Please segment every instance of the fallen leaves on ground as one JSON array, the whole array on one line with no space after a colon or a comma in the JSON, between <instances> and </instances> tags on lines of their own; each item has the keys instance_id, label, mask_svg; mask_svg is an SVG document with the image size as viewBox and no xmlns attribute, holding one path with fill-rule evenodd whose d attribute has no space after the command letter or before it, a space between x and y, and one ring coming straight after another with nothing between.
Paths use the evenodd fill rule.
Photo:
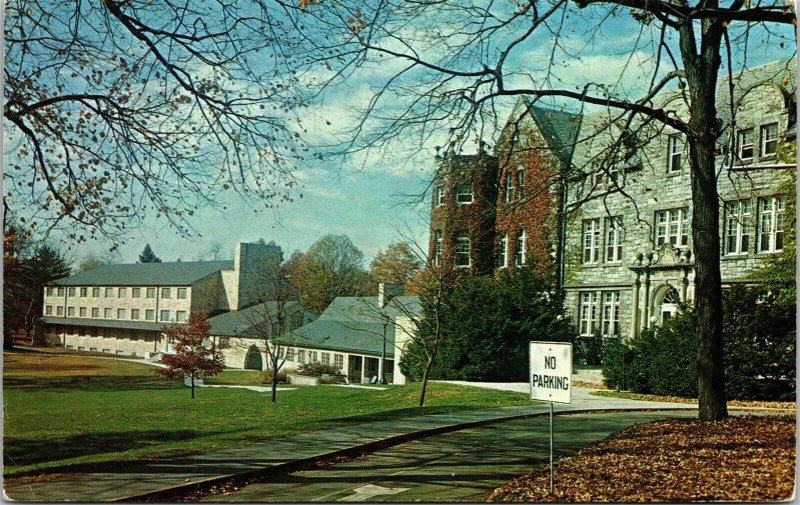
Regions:
<instances>
[{"instance_id":1,"label":"fallen leaves on ground","mask_svg":"<svg viewBox=\"0 0 800 505\"><path fill-rule=\"evenodd\" d=\"M602 389L591 393L599 396L621 398L643 401L695 404L697 403L697 399L672 396L666 396L647 394L613 391L615 390ZM796 411L796 402L790 402L752 400L727 400L728 407L741 407L759 409L778 409ZM576 381L572 384L578 386Z\"/></svg>"},{"instance_id":2,"label":"fallen leaves on ground","mask_svg":"<svg viewBox=\"0 0 800 505\"><path fill-rule=\"evenodd\" d=\"M788 500L793 494L795 475L795 416L748 416L730 418L716 422L701 422L695 419L672 420L636 425L618 433L599 443L586 447L573 456L560 459L556 464L554 494L549 496L549 465L540 465L528 475L514 480L488 494L486 501L606 502L757 501Z\"/></svg>"}]
</instances>

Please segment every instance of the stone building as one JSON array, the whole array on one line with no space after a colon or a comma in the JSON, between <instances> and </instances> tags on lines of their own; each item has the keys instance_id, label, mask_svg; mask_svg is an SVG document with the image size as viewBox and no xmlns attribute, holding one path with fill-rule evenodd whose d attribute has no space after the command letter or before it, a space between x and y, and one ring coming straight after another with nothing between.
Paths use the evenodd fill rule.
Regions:
<instances>
[{"instance_id":1,"label":"stone building","mask_svg":"<svg viewBox=\"0 0 800 505\"><path fill-rule=\"evenodd\" d=\"M437 167L433 185L433 197L430 218L430 239L429 254L433 265L466 273L481 274L490 273L494 268L493 256L494 242L495 208L497 196L497 158L482 152L475 155L458 155L449 150L436 158Z\"/></svg>"},{"instance_id":2,"label":"stone building","mask_svg":"<svg viewBox=\"0 0 800 505\"><path fill-rule=\"evenodd\" d=\"M692 201L687 149L684 135L661 125L633 123L626 131L605 112L586 117L576 148L573 175L569 181L567 201L569 216L565 244L565 305L577 323L579 335L635 337L641 330L675 315L679 304L693 300L694 263L691 230ZM770 255L782 251L785 196L778 193L777 186L794 175L789 166L775 159L780 140L795 135L795 59L760 66L734 76L733 116L730 109L729 80L719 81L717 110L723 121L717 143L718 189L720 200L721 273L724 286L747 281L747 273ZM681 115L687 112L679 89L656 96L656 104Z\"/></svg>"},{"instance_id":3,"label":"stone building","mask_svg":"<svg viewBox=\"0 0 800 505\"><path fill-rule=\"evenodd\" d=\"M692 301L694 270L691 236L691 190L685 138L665 126L637 119L626 124L627 116L616 111L602 111L580 115L540 107L525 99L518 99L494 153L498 160L494 213L494 263L498 268L531 264L553 274L555 283L564 288L566 309L573 316L579 335L636 336L642 329L674 315L680 303ZM718 145L720 228L722 247L721 271L724 285L745 282L748 271L782 248L785 199L775 188L793 174L790 166L775 159L780 140L796 136L795 58L762 65L733 76L734 97L729 97L729 80L720 79L717 108L722 121ZM654 96L655 105L685 115L686 107L679 89ZM470 250L471 261L486 263L485 251ZM436 252L437 234L432 224L431 251ZM436 223L437 201L435 189L431 223ZM492 204L485 201L477 211Z\"/></svg>"}]
</instances>

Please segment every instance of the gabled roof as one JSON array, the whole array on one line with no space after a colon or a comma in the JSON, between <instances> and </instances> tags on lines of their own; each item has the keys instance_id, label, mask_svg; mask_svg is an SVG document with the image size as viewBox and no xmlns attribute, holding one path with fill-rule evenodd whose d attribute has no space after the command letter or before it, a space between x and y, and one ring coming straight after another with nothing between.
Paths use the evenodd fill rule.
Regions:
<instances>
[{"instance_id":1,"label":"gabled roof","mask_svg":"<svg viewBox=\"0 0 800 505\"><path fill-rule=\"evenodd\" d=\"M552 150L556 151L559 158L565 164L570 163L581 126L582 116L578 114L556 109L545 108L533 105L530 98L523 96L526 105L538 128Z\"/></svg>"},{"instance_id":2,"label":"gabled roof","mask_svg":"<svg viewBox=\"0 0 800 505\"><path fill-rule=\"evenodd\" d=\"M49 285L61 286L187 286L220 270L231 270L235 267L233 260L224 260L220 261L202 261L184 262L144 263L109 265L101 267L53 281Z\"/></svg>"},{"instance_id":3,"label":"gabled roof","mask_svg":"<svg viewBox=\"0 0 800 505\"><path fill-rule=\"evenodd\" d=\"M391 299L384 308L378 308L378 297L339 297L334 300L318 319L292 332L298 345L349 352L379 355L383 352L385 335L385 350L388 357L394 356L394 344L398 329L394 322L399 318L418 315L422 309L418 297L414 296L399 296Z\"/></svg>"},{"instance_id":4,"label":"gabled roof","mask_svg":"<svg viewBox=\"0 0 800 505\"><path fill-rule=\"evenodd\" d=\"M274 301L269 301L240 310L223 313L207 319L211 327L209 333L215 336L238 336L247 333L264 322L274 318L278 313L278 302ZM286 301L284 307L285 314L290 315L303 308L297 301Z\"/></svg>"}]
</instances>

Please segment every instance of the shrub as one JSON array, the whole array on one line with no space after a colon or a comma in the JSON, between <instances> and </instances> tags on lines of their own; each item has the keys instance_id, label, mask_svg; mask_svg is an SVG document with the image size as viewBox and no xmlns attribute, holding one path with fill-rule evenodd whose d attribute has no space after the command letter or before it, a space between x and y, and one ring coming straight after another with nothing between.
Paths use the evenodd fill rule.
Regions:
<instances>
[{"instance_id":1,"label":"shrub","mask_svg":"<svg viewBox=\"0 0 800 505\"><path fill-rule=\"evenodd\" d=\"M573 332L569 319L564 315L562 299L553 288L549 280L531 268L503 270L495 278L484 276L469 277L460 282L446 298L441 318L443 336L429 378L480 381L528 381L528 349L530 340L571 341ZM401 371L411 380L420 380L424 368L424 353L418 344L412 342L400 361Z\"/></svg>"},{"instance_id":2,"label":"shrub","mask_svg":"<svg viewBox=\"0 0 800 505\"><path fill-rule=\"evenodd\" d=\"M598 334L590 337L576 337L573 347L573 360L575 364L592 365L600 365L602 362L602 358L604 343L603 338Z\"/></svg>"},{"instance_id":3,"label":"shrub","mask_svg":"<svg viewBox=\"0 0 800 505\"><path fill-rule=\"evenodd\" d=\"M269 369L261 372L261 379L264 384L272 384L273 380L273 370ZM284 368L278 371L278 383L284 384L288 382L287 376L287 372Z\"/></svg>"},{"instance_id":4,"label":"shrub","mask_svg":"<svg viewBox=\"0 0 800 505\"><path fill-rule=\"evenodd\" d=\"M796 373L795 366L796 339L795 326L796 304L788 304L776 293L768 293L763 288L737 287L723 291L723 330L726 382L726 396L730 399L786 400L794 398ZM696 317L692 310L686 310L658 327L651 328L642 332L641 336L627 345L621 342L609 343L604 352L603 368L606 384L617 389L628 389L636 392L696 398L698 385L697 362Z\"/></svg>"},{"instance_id":5,"label":"shrub","mask_svg":"<svg viewBox=\"0 0 800 505\"><path fill-rule=\"evenodd\" d=\"M297 371L299 374L311 376L320 377L324 374L331 376L341 375L339 368L334 365L319 363L306 363L298 367Z\"/></svg>"}]
</instances>

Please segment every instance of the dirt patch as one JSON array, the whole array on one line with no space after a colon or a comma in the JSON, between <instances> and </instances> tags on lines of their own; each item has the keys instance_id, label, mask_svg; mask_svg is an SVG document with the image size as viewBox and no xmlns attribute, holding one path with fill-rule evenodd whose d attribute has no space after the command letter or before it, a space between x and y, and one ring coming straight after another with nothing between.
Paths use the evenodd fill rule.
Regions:
<instances>
[{"instance_id":1,"label":"dirt patch","mask_svg":"<svg viewBox=\"0 0 800 505\"><path fill-rule=\"evenodd\" d=\"M556 463L554 495L549 495L549 466L539 465L528 475L514 480L485 496L488 501L603 502L770 501L788 500L792 497L795 479L795 453L796 421L794 416L732 417L723 421L702 423L698 420L673 420L637 425L618 433L599 443L585 448L574 456L563 458Z\"/></svg>"}]
</instances>

